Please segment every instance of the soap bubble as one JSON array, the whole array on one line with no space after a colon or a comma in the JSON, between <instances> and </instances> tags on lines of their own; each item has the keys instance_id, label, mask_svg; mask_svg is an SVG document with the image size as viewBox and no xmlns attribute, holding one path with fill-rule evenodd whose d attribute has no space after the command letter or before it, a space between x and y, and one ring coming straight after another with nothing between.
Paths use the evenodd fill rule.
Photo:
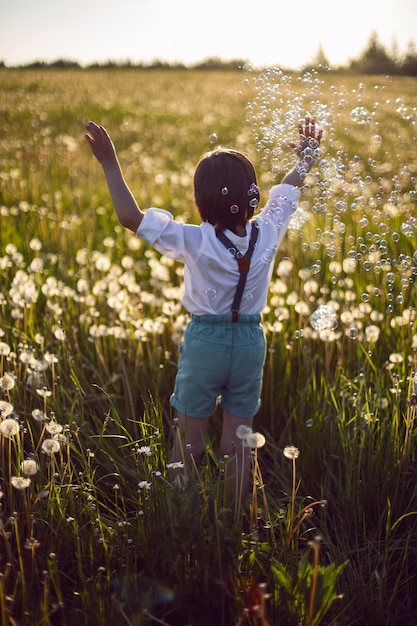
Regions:
<instances>
[{"instance_id":1,"label":"soap bubble","mask_svg":"<svg viewBox=\"0 0 417 626\"><path fill-rule=\"evenodd\" d=\"M353 340L357 339L359 335L359 331L357 327L353 326L348 329L348 337Z\"/></svg>"},{"instance_id":2,"label":"soap bubble","mask_svg":"<svg viewBox=\"0 0 417 626\"><path fill-rule=\"evenodd\" d=\"M261 258L262 262L267 263L271 263L273 260L275 256L276 252L276 247L271 247L273 248L268 248L263 251L261 255Z\"/></svg>"},{"instance_id":3,"label":"soap bubble","mask_svg":"<svg viewBox=\"0 0 417 626\"><path fill-rule=\"evenodd\" d=\"M208 300L214 300L217 296L217 290L214 288L207 288L204 292L205 295Z\"/></svg>"}]
</instances>

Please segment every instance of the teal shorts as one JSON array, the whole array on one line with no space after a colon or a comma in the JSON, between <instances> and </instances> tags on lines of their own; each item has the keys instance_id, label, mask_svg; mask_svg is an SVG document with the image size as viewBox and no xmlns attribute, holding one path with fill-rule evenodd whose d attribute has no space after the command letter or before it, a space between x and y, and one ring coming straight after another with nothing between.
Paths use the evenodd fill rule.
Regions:
<instances>
[{"instance_id":1,"label":"teal shorts","mask_svg":"<svg viewBox=\"0 0 417 626\"><path fill-rule=\"evenodd\" d=\"M259 408L266 348L265 334L261 324L261 315L240 315L237 322L231 322L231 315L192 315L184 334L184 339L180 349L178 368L174 391L170 399L171 405L181 413L194 418L207 418L213 414L218 404L231 415L244 419L254 417Z\"/></svg>"}]
</instances>

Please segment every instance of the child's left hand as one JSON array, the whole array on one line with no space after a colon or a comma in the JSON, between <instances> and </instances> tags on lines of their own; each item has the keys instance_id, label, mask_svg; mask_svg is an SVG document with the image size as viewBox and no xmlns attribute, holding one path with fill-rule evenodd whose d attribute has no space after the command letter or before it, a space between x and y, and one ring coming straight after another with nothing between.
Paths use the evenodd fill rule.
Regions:
<instances>
[{"instance_id":1,"label":"child's left hand","mask_svg":"<svg viewBox=\"0 0 417 626\"><path fill-rule=\"evenodd\" d=\"M107 161L116 160L116 152L111 139L104 127L98 125L91 121L86 124L86 129L89 133L84 136L91 148L93 154L101 164Z\"/></svg>"},{"instance_id":2,"label":"child's left hand","mask_svg":"<svg viewBox=\"0 0 417 626\"><path fill-rule=\"evenodd\" d=\"M306 117L304 126L302 121L300 121L298 127L300 139L299 145L290 142L290 146L294 149L294 151L301 159L306 148L310 148L313 151L319 148L322 136L322 129L316 129L315 120L308 117Z\"/></svg>"}]
</instances>

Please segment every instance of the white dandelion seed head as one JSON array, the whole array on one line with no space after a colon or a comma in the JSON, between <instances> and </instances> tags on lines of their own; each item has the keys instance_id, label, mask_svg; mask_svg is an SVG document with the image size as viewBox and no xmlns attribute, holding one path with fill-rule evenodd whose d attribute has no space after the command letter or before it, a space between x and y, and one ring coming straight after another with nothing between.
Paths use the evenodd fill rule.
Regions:
<instances>
[{"instance_id":1,"label":"white dandelion seed head","mask_svg":"<svg viewBox=\"0 0 417 626\"><path fill-rule=\"evenodd\" d=\"M11 350L10 346L5 342L1 341L0 344L0 356L7 356L10 354Z\"/></svg>"},{"instance_id":2,"label":"white dandelion seed head","mask_svg":"<svg viewBox=\"0 0 417 626\"><path fill-rule=\"evenodd\" d=\"M236 430L236 434L238 438L242 440L246 440L253 432L252 428L244 424L240 424L237 428Z\"/></svg>"},{"instance_id":3,"label":"white dandelion seed head","mask_svg":"<svg viewBox=\"0 0 417 626\"><path fill-rule=\"evenodd\" d=\"M47 416L42 410L38 409L34 409L32 412L32 416L36 422L43 422L47 420L48 419Z\"/></svg>"},{"instance_id":4,"label":"white dandelion seed head","mask_svg":"<svg viewBox=\"0 0 417 626\"><path fill-rule=\"evenodd\" d=\"M290 259L286 258L280 261L277 268L276 272L278 276L282 277L287 278L291 275L294 266L293 262Z\"/></svg>"},{"instance_id":5,"label":"white dandelion seed head","mask_svg":"<svg viewBox=\"0 0 417 626\"><path fill-rule=\"evenodd\" d=\"M6 401L0 401L0 419L4 419L13 412L13 405L10 403Z\"/></svg>"},{"instance_id":6,"label":"white dandelion seed head","mask_svg":"<svg viewBox=\"0 0 417 626\"><path fill-rule=\"evenodd\" d=\"M7 438L11 438L17 435L20 429L19 424L15 419L11 418L5 418L0 424L0 431L3 436Z\"/></svg>"},{"instance_id":7,"label":"white dandelion seed head","mask_svg":"<svg viewBox=\"0 0 417 626\"><path fill-rule=\"evenodd\" d=\"M22 473L26 476L34 476L37 472L39 468L38 464L37 463L34 459L27 459L23 461L22 460L21 467Z\"/></svg>"},{"instance_id":8,"label":"white dandelion seed head","mask_svg":"<svg viewBox=\"0 0 417 626\"><path fill-rule=\"evenodd\" d=\"M42 444L41 448L44 453L50 456L60 451L60 442L53 438L46 438L42 443Z\"/></svg>"},{"instance_id":9,"label":"white dandelion seed head","mask_svg":"<svg viewBox=\"0 0 417 626\"><path fill-rule=\"evenodd\" d=\"M341 337L340 333L336 333L334 330L330 329L324 329L320 331L319 332L319 336L320 340L326 343L330 343L336 341ZM352 338L351 334L349 336Z\"/></svg>"},{"instance_id":10,"label":"white dandelion seed head","mask_svg":"<svg viewBox=\"0 0 417 626\"><path fill-rule=\"evenodd\" d=\"M21 351L18 358L20 362L26 365L32 365L34 358L32 351L30 349L26 349Z\"/></svg>"},{"instance_id":11,"label":"white dandelion seed head","mask_svg":"<svg viewBox=\"0 0 417 626\"><path fill-rule=\"evenodd\" d=\"M29 246L32 250L39 251L42 249L42 243L38 238L34 238L29 242Z\"/></svg>"},{"instance_id":12,"label":"white dandelion seed head","mask_svg":"<svg viewBox=\"0 0 417 626\"><path fill-rule=\"evenodd\" d=\"M52 392L45 387L41 389L36 389L36 392L40 397L45 398L50 397L52 394Z\"/></svg>"},{"instance_id":13,"label":"white dandelion seed head","mask_svg":"<svg viewBox=\"0 0 417 626\"><path fill-rule=\"evenodd\" d=\"M44 358L46 362L46 363L51 364L58 363L58 358L55 354L47 352L44 354Z\"/></svg>"},{"instance_id":14,"label":"white dandelion seed head","mask_svg":"<svg viewBox=\"0 0 417 626\"><path fill-rule=\"evenodd\" d=\"M370 342L371 343L378 341L380 334L380 329L378 326L374 325L370 324L372 325L368 325L365 329L365 335L366 341Z\"/></svg>"},{"instance_id":15,"label":"white dandelion seed head","mask_svg":"<svg viewBox=\"0 0 417 626\"><path fill-rule=\"evenodd\" d=\"M31 480L30 478L27 478L19 476L12 476L10 480L12 487L18 490L23 490L28 488L30 484Z\"/></svg>"},{"instance_id":16,"label":"white dandelion seed head","mask_svg":"<svg viewBox=\"0 0 417 626\"><path fill-rule=\"evenodd\" d=\"M299 449L292 445L290 446L286 446L283 451L284 456L289 459L293 460L298 458L300 453Z\"/></svg>"},{"instance_id":17,"label":"white dandelion seed head","mask_svg":"<svg viewBox=\"0 0 417 626\"><path fill-rule=\"evenodd\" d=\"M51 435L56 435L62 433L63 430L63 426L54 421L50 421L52 422L47 423L45 427L46 431Z\"/></svg>"},{"instance_id":18,"label":"white dandelion seed head","mask_svg":"<svg viewBox=\"0 0 417 626\"><path fill-rule=\"evenodd\" d=\"M266 439L264 435L258 432L253 432L247 437L245 441L245 445L253 449L257 449L262 447L266 444Z\"/></svg>"},{"instance_id":19,"label":"white dandelion seed head","mask_svg":"<svg viewBox=\"0 0 417 626\"><path fill-rule=\"evenodd\" d=\"M35 339L36 343L42 346L44 345L45 341L44 337L39 333L36 333L35 335Z\"/></svg>"},{"instance_id":20,"label":"white dandelion seed head","mask_svg":"<svg viewBox=\"0 0 417 626\"><path fill-rule=\"evenodd\" d=\"M7 373L5 373L0 379L0 388L3 392L8 391L10 391L15 385L15 380L13 376Z\"/></svg>"},{"instance_id":21,"label":"white dandelion seed head","mask_svg":"<svg viewBox=\"0 0 417 626\"><path fill-rule=\"evenodd\" d=\"M342 264L342 268L345 273L350 274L348 273L353 273L355 272L357 267L357 260L350 257L348 257L343 260Z\"/></svg>"},{"instance_id":22,"label":"white dandelion seed head","mask_svg":"<svg viewBox=\"0 0 417 626\"><path fill-rule=\"evenodd\" d=\"M60 327L58 326L54 328L53 332L56 339L60 341L65 341L66 339L66 334L64 330Z\"/></svg>"}]
</instances>

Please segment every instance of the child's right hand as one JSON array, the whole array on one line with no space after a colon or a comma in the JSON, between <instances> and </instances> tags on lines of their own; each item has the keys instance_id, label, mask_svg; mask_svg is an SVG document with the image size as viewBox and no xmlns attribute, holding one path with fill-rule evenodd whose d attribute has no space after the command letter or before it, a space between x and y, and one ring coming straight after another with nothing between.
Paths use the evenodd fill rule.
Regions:
<instances>
[{"instance_id":1,"label":"child's right hand","mask_svg":"<svg viewBox=\"0 0 417 626\"><path fill-rule=\"evenodd\" d=\"M86 129L89 133L84 136L91 148L93 154L102 165L105 161L116 160L116 151L109 135L104 127L98 125L91 121L86 124Z\"/></svg>"},{"instance_id":2,"label":"child's right hand","mask_svg":"<svg viewBox=\"0 0 417 626\"><path fill-rule=\"evenodd\" d=\"M316 129L315 120L307 116L304 125L301 119L298 125L299 137L299 144L291 143L290 144L294 151L301 159L306 148L310 148L312 150L318 150L322 137L322 129Z\"/></svg>"},{"instance_id":3,"label":"child's right hand","mask_svg":"<svg viewBox=\"0 0 417 626\"><path fill-rule=\"evenodd\" d=\"M315 121L307 116L304 124L301 120L298 125L299 137L299 144L289 143L300 160L296 166L289 172L285 175L281 182L285 184L289 184L296 187L301 187L307 174L313 166L319 155L319 149L322 137L322 130L316 128Z\"/></svg>"}]
</instances>

